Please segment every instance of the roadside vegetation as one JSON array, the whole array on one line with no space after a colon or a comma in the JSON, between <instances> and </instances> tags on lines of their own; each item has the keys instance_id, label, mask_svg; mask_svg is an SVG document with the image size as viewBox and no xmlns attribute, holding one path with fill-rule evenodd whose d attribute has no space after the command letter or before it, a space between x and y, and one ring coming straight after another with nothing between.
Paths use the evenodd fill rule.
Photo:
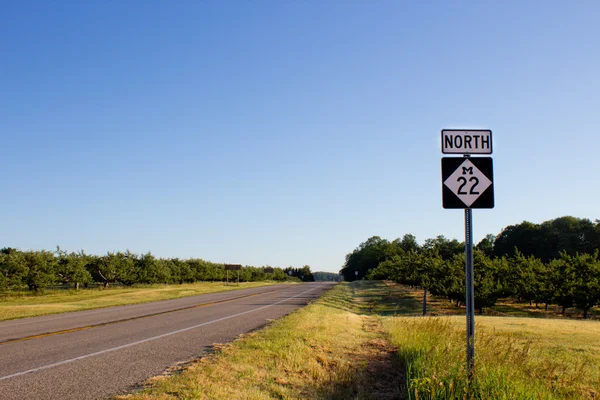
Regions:
<instances>
[{"instance_id":1,"label":"roadside vegetation","mask_svg":"<svg viewBox=\"0 0 600 400\"><path fill-rule=\"evenodd\" d=\"M494 399L592 399L600 397L600 322L592 321L514 317L523 314L518 308L507 310L502 317L476 316L475 340L476 352L476 371L473 381L468 385L465 368L465 314L444 299L434 298L429 307L432 314L441 316L420 318L414 317L421 313L420 291L400 285L390 284L383 285L376 281L363 281L361 285L370 285L372 293L380 293L378 300L379 308L388 311L395 310L398 302L404 305L404 316L383 318L382 323L391 343L398 348L398 355L406 367L407 397L413 399L450 399L469 398Z\"/></svg>"},{"instance_id":2,"label":"roadside vegetation","mask_svg":"<svg viewBox=\"0 0 600 400\"><path fill-rule=\"evenodd\" d=\"M135 285L170 284L179 284L199 282L214 282L227 280L227 273L223 264L210 262L200 259L156 258L151 253L136 254L129 251L121 252L110 252L101 256L87 254L83 251L69 253L57 247L55 252L43 251L22 251L12 248L4 248L0 250L0 294L15 295L11 292L27 289L40 293L56 285L76 289L99 285L105 288L115 285L131 286ZM239 272L239 282L256 282L268 280L279 281L315 281L309 266L305 265L301 268L281 268L244 266ZM238 280L238 271L230 271L229 280Z\"/></svg>"},{"instance_id":3,"label":"roadside vegetation","mask_svg":"<svg viewBox=\"0 0 600 400\"><path fill-rule=\"evenodd\" d=\"M347 283L336 286L316 302L272 323L264 329L245 336L227 345L214 344L215 352L197 361L171 376L164 376L151 379L149 387L140 393L121 397L121 399L311 399L396 399L400 395L403 382L401 367L394 356L394 351L385 338L378 317L356 313L359 309L354 301L351 287Z\"/></svg>"},{"instance_id":4,"label":"roadside vegetation","mask_svg":"<svg viewBox=\"0 0 600 400\"><path fill-rule=\"evenodd\" d=\"M179 399L408 399L591 399L600 397L600 323L593 321L499 317L476 317L476 373L468 385L465 372L465 339L464 316L419 317L420 303L415 290L405 286L378 281L359 281L337 285L317 301L266 327L226 345L215 344L213 353L181 369L150 380L147 387L138 393L119 398L128 400Z\"/></svg>"},{"instance_id":5,"label":"roadside vegetation","mask_svg":"<svg viewBox=\"0 0 600 400\"><path fill-rule=\"evenodd\" d=\"M523 304L545 312L559 307L562 315L589 318L600 318L600 220L594 223L589 220L570 217L564 217L538 224L526 222L505 228L497 237L489 235L477 244L474 253L474 293L475 307L481 315L499 302L518 308ZM465 267L464 244L456 240L449 240L442 236L427 240L420 246L414 236L407 234L401 239L389 241L376 236L370 238L346 256L346 262L341 271L347 281L358 279L389 280L417 288L425 289L434 295L453 301L459 306L465 300Z\"/></svg>"},{"instance_id":6,"label":"roadside vegetation","mask_svg":"<svg viewBox=\"0 0 600 400\"><path fill-rule=\"evenodd\" d=\"M209 262L201 259L157 259L150 253L140 255L129 252L110 252L103 256L89 255L82 251L69 253L57 247L57 252L41 251L22 251L11 248L2 248L0 252L0 320L20 318L114 306L147 302L288 282L315 281L309 265L298 268L289 267L283 268L245 266L239 271L226 271L223 264Z\"/></svg>"}]
</instances>

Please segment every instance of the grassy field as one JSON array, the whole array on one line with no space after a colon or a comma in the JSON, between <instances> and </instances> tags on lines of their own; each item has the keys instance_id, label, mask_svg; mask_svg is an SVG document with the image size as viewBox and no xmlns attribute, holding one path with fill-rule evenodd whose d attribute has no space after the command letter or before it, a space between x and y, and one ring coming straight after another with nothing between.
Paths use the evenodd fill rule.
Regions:
<instances>
[{"instance_id":1,"label":"grassy field","mask_svg":"<svg viewBox=\"0 0 600 400\"><path fill-rule=\"evenodd\" d=\"M464 317L429 317L423 318L387 318L383 325L390 335L392 344L399 348L398 354L408 367L406 372L410 398L458 399L469 393L469 398L509 399L591 399L600 397L600 323L593 321L534 320L526 318L476 317L476 373L471 385L467 384L465 369L465 340Z\"/></svg>"},{"instance_id":2,"label":"grassy field","mask_svg":"<svg viewBox=\"0 0 600 400\"><path fill-rule=\"evenodd\" d=\"M214 353L191 364L185 368L151 380L148 387L139 393L120 398L129 400L178 399L419 399L600 399L600 322L592 321L510 317L476 316L476 372L471 382L465 378L465 316L415 317L422 309L413 290L370 280L337 286L316 302L273 323L266 328L226 345L216 344Z\"/></svg>"},{"instance_id":3,"label":"grassy field","mask_svg":"<svg viewBox=\"0 0 600 400\"><path fill-rule=\"evenodd\" d=\"M415 399L456 399L461 398L504 399L587 399L600 398L600 322L568 319L552 308L547 311L525 304L503 301L482 316L476 315L476 377L468 387L465 371L465 323L464 310L443 299L428 297L428 312L437 316L432 318L414 318L422 313L422 291L388 283L376 282L363 282L353 290L362 312L373 312L383 316L396 315L396 317L383 317L381 321L392 345L397 347L399 357L406 366L407 397Z\"/></svg>"},{"instance_id":4,"label":"grassy field","mask_svg":"<svg viewBox=\"0 0 600 400\"><path fill-rule=\"evenodd\" d=\"M534 304L530 305L526 302L517 302L511 299L499 299L494 307L484 308L484 315L493 316L520 317L543 318L576 319L582 319L582 311L574 308L568 308L564 316L562 313L562 308L558 306L554 305L549 306L547 311L543 304L537 306ZM391 297L391 301L386 307L388 312L393 313L394 309L391 305L403 304L398 311L403 314L421 315L422 311L422 303L423 291L420 289L413 289L387 281L388 290L380 289L380 298ZM463 306L457 307L455 303L451 302L444 298L433 297L428 293L427 302L428 315L438 316L445 315L464 315L465 311ZM600 320L600 307L593 307L589 313L589 318L592 319Z\"/></svg>"},{"instance_id":5,"label":"grassy field","mask_svg":"<svg viewBox=\"0 0 600 400\"><path fill-rule=\"evenodd\" d=\"M128 288L89 289L71 290L60 290L48 291L41 295L30 292L20 292L0 297L0 321L5 320L91 309L171 299L197 295L277 284L279 282L248 282L237 285L225 285L221 282L198 282L189 284L175 285L152 285Z\"/></svg>"}]
</instances>

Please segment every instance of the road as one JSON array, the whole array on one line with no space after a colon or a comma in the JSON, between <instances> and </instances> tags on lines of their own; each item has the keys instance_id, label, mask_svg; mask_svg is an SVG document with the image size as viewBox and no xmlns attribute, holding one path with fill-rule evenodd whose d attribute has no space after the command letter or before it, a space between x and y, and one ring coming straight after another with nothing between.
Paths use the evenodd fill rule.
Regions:
<instances>
[{"instance_id":1,"label":"road","mask_svg":"<svg viewBox=\"0 0 600 400\"><path fill-rule=\"evenodd\" d=\"M260 328L273 319L281 317L321 296L332 285L319 283L306 283L298 285L280 285L232 291L165 301L0 322L0 400L21 399L103 399L131 391L149 378L160 374L173 365L198 358L214 344L229 342L241 334Z\"/></svg>"}]
</instances>

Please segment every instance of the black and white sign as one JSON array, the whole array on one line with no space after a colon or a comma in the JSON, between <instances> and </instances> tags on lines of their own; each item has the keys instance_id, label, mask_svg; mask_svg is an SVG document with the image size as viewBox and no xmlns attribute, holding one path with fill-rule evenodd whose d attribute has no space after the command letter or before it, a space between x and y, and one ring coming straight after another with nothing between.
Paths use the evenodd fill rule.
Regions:
<instances>
[{"instance_id":1,"label":"black and white sign","mask_svg":"<svg viewBox=\"0 0 600 400\"><path fill-rule=\"evenodd\" d=\"M492 134L491 130L466 130L444 129L441 136L442 142L442 154L462 154L466 155L475 154L492 154Z\"/></svg>"},{"instance_id":2,"label":"black and white sign","mask_svg":"<svg viewBox=\"0 0 600 400\"><path fill-rule=\"evenodd\" d=\"M467 158L457 157L443 157L442 163L443 208L450 209L481 208L494 208L493 165L493 161L491 157L471 157Z\"/></svg>"}]
</instances>

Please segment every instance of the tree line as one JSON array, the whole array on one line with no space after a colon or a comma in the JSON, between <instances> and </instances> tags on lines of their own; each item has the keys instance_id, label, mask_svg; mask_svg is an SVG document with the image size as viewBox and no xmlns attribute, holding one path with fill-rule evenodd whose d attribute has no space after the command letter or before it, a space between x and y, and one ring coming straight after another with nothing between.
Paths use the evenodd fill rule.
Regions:
<instances>
[{"instance_id":1,"label":"tree line","mask_svg":"<svg viewBox=\"0 0 600 400\"><path fill-rule=\"evenodd\" d=\"M499 298L509 298L544 305L547 309L550 304L561 306L564 313L567 308L575 307L583 311L584 318L588 317L590 308L600 304L600 222L570 217L563 217L538 224L527 222L506 227L498 236L488 235L474 247L474 265L475 307L480 311L495 304ZM346 262L341 272L346 280L363 279L388 279L403 284L426 289L433 294L460 303L465 300L465 266L464 243L441 236L427 240L420 246L413 235L408 234L391 242L376 236L369 239L346 256Z\"/></svg>"},{"instance_id":2,"label":"tree line","mask_svg":"<svg viewBox=\"0 0 600 400\"><path fill-rule=\"evenodd\" d=\"M19 290L25 288L38 291L57 284L70 285L76 289L91 283L100 284L105 288L117 283L129 286L136 284L157 284L190 283L200 281L224 281L226 277L225 265L194 258L182 260L177 258L157 258L150 253L136 254L129 251L121 252L109 252L104 255L93 255L83 252L68 252L57 247L56 252L44 251L22 251L11 248L0 249L0 290ZM272 273L267 273L263 267L246 266L240 270L239 278L241 282L272 280L279 281L314 281L309 265L299 268L274 268Z\"/></svg>"},{"instance_id":3,"label":"tree line","mask_svg":"<svg viewBox=\"0 0 600 400\"><path fill-rule=\"evenodd\" d=\"M313 274L315 281L330 282L340 282L344 279L343 278L340 274L328 272L314 272Z\"/></svg>"}]
</instances>

